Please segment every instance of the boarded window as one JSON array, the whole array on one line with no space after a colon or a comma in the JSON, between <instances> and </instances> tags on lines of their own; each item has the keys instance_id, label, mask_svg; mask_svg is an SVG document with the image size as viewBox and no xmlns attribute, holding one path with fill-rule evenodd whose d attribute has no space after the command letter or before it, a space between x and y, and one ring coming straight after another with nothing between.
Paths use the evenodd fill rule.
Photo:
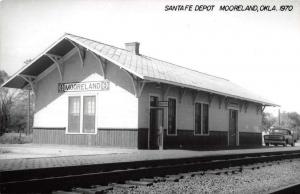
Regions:
<instances>
[{"instance_id":1,"label":"boarded window","mask_svg":"<svg viewBox=\"0 0 300 194\"><path fill-rule=\"evenodd\" d=\"M208 106L209 108L208 104L203 104L203 134L208 134L209 128L209 110Z\"/></svg>"},{"instance_id":2,"label":"boarded window","mask_svg":"<svg viewBox=\"0 0 300 194\"><path fill-rule=\"evenodd\" d=\"M81 105L80 100L80 96L71 96L73 97L69 97L69 108L68 125L68 132L73 133L79 133L80 131L80 109Z\"/></svg>"},{"instance_id":3,"label":"boarded window","mask_svg":"<svg viewBox=\"0 0 300 194\"><path fill-rule=\"evenodd\" d=\"M95 133L95 119L96 113L95 115L96 103L95 96L84 96L83 99L83 133Z\"/></svg>"},{"instance_id":4,"label":"boarded window","mask_svg":"<svg viewBox=\"0 0 300 194\"><path fill-rule=\"evenodd\" d=\"M171 98L167 101L169 101L168 112L168 134L176 134L176 99L171 99Z\"/></svg>"},{"instance_id":5,"label":"boarded window","mask_svg":"<svg viewBox=\"0 0 300 194\"><path fill-rule=\"evenodd\" d=\"M201 134L201 105L200 103L196 103L195 106L195 134Z\"/></svg>"}]
</instances>

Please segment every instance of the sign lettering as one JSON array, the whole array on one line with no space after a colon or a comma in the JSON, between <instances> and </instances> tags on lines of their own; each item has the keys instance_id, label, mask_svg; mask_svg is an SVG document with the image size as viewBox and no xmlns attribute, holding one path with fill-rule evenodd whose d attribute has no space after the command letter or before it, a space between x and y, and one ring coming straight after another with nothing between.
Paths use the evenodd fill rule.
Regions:
<instances>
[{"instance_id":1,"label":"sign lettering","mask_svg":"<svg viewBox=\"0 0 300 194\"><path fill-rule=\"evenodd\" d=\"M104 81L90 82L82 82L64 83L58 83L58 91L59 93L68 92L76 92L93 91L104 91L109 90L109 81L105 80Z\"/></svg>"}]
</instances>

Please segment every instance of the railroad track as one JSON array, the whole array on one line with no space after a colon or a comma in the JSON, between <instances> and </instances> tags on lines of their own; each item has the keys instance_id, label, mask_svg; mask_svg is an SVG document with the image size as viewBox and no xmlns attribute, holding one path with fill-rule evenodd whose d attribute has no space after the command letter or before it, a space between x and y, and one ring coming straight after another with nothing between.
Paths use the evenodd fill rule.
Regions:
<instances>
[{"instance_id":1,"label":"railroad track","mask_svg":"<svg viewBox=\"0 0 300 194\"><path fill-rule=\"evenodd\" d=\"M1 193L49 193L53 192L57 194L66 193L69 191L80 193L103 193L113 188L128 188L135 187L139 185L149 186L158 181L177 181L183 177L199 175L210 173L222 174L223 173L238 173L248 168L253 169L262 167L266 165L272 165L268 162L278 161L287 159L300 158L300 151L287 151L283 152L272 152L244 154L236 154L206 157L207 158L200 157L171 159L131 162L112 164L90 165L71 167L62 167L47 169L34 169L11 172L1 172L1 181L0 185Z\"/></svg>"}]
</instances>

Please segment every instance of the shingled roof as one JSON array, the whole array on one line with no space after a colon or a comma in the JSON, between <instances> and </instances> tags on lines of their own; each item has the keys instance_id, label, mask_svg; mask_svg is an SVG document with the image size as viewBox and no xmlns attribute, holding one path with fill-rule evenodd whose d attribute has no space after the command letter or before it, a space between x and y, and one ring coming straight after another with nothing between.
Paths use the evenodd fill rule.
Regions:
<instances>
[{"instance_id":1,"label":"shingled roof","mask_svg":"<svg viewBox=\"0 0 300 194\"><path fill-rule=\"evenodd\" d=\"M27 85L26 81L23 83L19 83L23 79L18 77L18 75L22 75L37 76L43 71L50 67L53 63L51 60L44 58L45 54L49 52L50 53L56 52L62 56L74 48L70 41L93 52L97 55L108 60L124 69L130 73L144 80L148 80L163 83L204 91L230 97L254 102L269 106L279 106L272 102L261 97L236 84L233 83L229 80L203 73L167 62L140 54L136 54L125 49L120 48L82 37L70 34L66 34L29 64L24 67L14 75L6 82L1 86L6 87L22 88ZM34 65L37 68L33 68Z\"/></svg>"}]
</instances>

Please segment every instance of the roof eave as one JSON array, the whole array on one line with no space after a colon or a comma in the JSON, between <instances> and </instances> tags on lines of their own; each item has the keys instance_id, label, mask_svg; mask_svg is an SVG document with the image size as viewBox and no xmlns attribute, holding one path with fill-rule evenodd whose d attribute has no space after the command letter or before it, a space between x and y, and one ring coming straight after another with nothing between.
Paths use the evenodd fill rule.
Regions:
<instances>
[{"instance_id":1,"label":"roof eave","mask_svg":"<svg viewBox=\"0 0 300 194\"><path fill-rule=\"evenodd\" d=\"M20 70L15 73L5 82L0 86L0 88L4 87L8 87L6 85L12 80L16 77L20 75L20 73L24 71L25 69L29 67L40 58L50 50L54 47L68 35L66 33L57 40L53 43L46 49L40 54L36 57L29 63L23 66ZM24 89L22 88L16 88L19 89Z\"/></svg>"},{"instance_id":2,"label":"roof eave","mask_svg":"<svg viewBox=\"0 0 300 194\"><path fill-rule=\"evenodd\" d=\"M255 99L246 98L230 94L221 92L208 89L199 87L191 86L192 85L183 84L166 80L154 78L146 76L144 76L144 79L147 80L151 81L164 83L174 85L181 87L184 87L197 90L203 91L207 92L224 96L226 96L230 97L247 101L258 103L264 105L262 106L267 106L280 107L280 105L263 101L253 100Z\"/></svg>"}]
</instances>

